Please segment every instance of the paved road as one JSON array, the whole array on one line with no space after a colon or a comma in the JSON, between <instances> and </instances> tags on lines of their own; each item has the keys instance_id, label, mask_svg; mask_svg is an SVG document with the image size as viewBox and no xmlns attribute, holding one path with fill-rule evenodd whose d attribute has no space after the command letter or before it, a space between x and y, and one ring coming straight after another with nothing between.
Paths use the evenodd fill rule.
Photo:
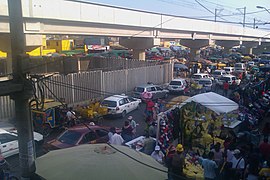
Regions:
<instances>
[{"instance_id":1,"label":"paved road","mask_svg":"<svg viewBox=\"0 0 270 180\"><path fill-rule=\"evenodd\" d=\"M116 127L120 128L123 127L125 119L126 121L129 115L133 116L133 118L139 125L137 129L136 137L137 136L139 136L144 135L144 131L146 127L146 124L144 120L144 116L143 113L145 108L145 104L143 103L141 103L139 109L137 110L135 110L128 114L127 115L125 118L106 118L102 121L101 121L99 125L107 126L112 127ZM17 155L7 158L7 161L11 164L11 168L14 172L14 174L19 174L19 157L20 156ZM50 140L58 136L62 131L54 131L49 137L45 138L45 142ZM36 156L38 157L43 155L44 153L41 146L37 149ZM164 101L168 101L172 98L178 96L176 95L171 95ZM222 94L222 91L219 91L220 94Z\"/></svg>"}]
</instances>

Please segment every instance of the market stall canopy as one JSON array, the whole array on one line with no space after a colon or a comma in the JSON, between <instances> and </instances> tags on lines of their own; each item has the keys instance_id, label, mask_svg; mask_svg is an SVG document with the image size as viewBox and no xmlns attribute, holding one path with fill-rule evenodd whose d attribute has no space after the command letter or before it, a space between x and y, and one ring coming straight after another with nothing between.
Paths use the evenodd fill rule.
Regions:
<instances>
[{"instance_id":1,"label":"market stall canopy","mask_svg":"<svg viewBox=\"0 0 270 180\"><path fill-rule=\"evenodd\" d=\"M167 169L152 158L152 157L125 146L113 146L105 144L91 144L89 145L81 145L76 147L59 150L51 151L45 155L37 158L36 163L37 170L36 173L40 176L48 180L61 179L86 179L87 176L90 179L113 180L125 179L134 180L148 179L149 180L165 180L167 176Z\"/></svg>"},{"instance_id":2,"label":"market stall canopy","mask_svg":"<svg viewBox=\"0 0 270 180\"><path fill-rule=\"evenodd\" d=\"M182 105L183 105L190 102L195 102L200 104L210 109L218 114L227 113L231 112L238 109L239 108L238 104L231 100L225 97L218 94L211 92L207 92L209 93L204 93L196 95L192 97L191 97L182 103Z\"/></svg>"},{"instance_id":3,"label":"market stall canopy","mask_svg":"<svg viewBox=\"0 0 270 180\"><path fill-rule=\"evenodd\" d=\"M175 63L174 66L175 69L178 69L187 70L188 68L186 65L178 63Z\"/></svg>"}]
</instances>

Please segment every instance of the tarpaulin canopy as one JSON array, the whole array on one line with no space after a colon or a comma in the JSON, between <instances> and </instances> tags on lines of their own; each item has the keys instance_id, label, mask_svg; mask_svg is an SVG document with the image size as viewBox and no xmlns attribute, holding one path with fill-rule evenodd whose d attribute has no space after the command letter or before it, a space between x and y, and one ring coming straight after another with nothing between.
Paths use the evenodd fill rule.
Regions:
<instances>
[{"instance_id":1,"label":"tarpaulin canopy","mask_svg":"<svg viewBox=\"0 0 270 180\"><path fill-rule=\"evenodd\" d=\"M210 109L218 114L227 113L231 112L238 109L239 108L238 104L231 100L225 97L218 94L211 92L207 92L209 93L205 93L199 94L189 98L181 104L182 106L190 102L195 102L200 104Z\"/></svg>"},{"instance_id":2,"label":"tarpaulin canopy","mask_svg":"<svg viewBox=\"0 0 270 180\"><path fill-rule=\"evenodd\" d=\"M75 147L59 150L50 151L50 152L36 159L37 174L42 177L48 180L61 179L65 180L82 179L116 180L124 179L133 180L140 180L144 179L151 180L164 180L167 176L167 169L151 157L147 155L125 146L119 146L103 144L91 144L89 145L82 145Z\"/></svg>"}]
</instances>

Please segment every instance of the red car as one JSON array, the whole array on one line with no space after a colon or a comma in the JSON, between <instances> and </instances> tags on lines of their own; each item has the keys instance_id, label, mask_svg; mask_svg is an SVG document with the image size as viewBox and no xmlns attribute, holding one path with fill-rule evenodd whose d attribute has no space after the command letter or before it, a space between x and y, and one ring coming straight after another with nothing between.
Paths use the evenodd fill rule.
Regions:
<instances>
[{"instance_id":1,"label":"red car","mask_svg":"<svg viewBox=\"0 0 270 180\"><path fill-rule=\"evenodd\" d=\"M80 126L75 126L66 130L59 136L55 139L48 142L46 144L43 148L47 151L59 149L67 148L83 144L84 144L107 143L109 139L108 134L110 128L108 127L94 126L88 126L88 128L84 125L78 125Z\"/></svg>"}]
</instances>

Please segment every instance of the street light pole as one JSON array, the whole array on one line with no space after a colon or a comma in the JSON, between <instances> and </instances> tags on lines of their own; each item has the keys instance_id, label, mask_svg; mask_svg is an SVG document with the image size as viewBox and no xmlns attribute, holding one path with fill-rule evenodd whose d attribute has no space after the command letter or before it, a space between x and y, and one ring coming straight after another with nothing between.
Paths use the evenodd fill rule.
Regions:
<instances>
[{"instance_id":1,"label":"street light pole","mask_svg":"<svg viewBox=\"0 0 270 180\"><path fill-rule=\"evenodd\" d=\"M11 98L15 101L15 115L18 134L19 154L19 160L21 172L21 180L30 179L33 174L34 174L35 170L34 154L35 154L34 148L33 135L33 125L30 118L29 100L32 96L33 92L31 84L26 78L26 74L22 71L23 57L25 53L25 47L26 45L25 40L25 36L23 27L22 6L21 0L8 0L9 21L10 31L11 46L12 54L13 83L19 84L23 87L20 91L10 94Z\"/></svg>"},{"instance_id":2,"label":"street light pole","mask_svg":"<svg viewBox=\"0 0 270 180\"><path fill-rule=\"evenodd\" d=\"M256 8L260 9L264 9L266 11L270 14L270 11L266 8L262 6L256 6Z\"/></svg>"},{"instance_id":3,"label":"street light pole","mask_svg":"<svg viewBox=\"0 0 270 180\"><path fill-rule=\"evenodd\" d=\"M238 11L242 14L243 14L244 18L243 16L243 27L245 27L246 15L246 7L243 8L237 8ZM242 9L244 10L244 12L240 11Z\"/></svg>"}]
</instances>

